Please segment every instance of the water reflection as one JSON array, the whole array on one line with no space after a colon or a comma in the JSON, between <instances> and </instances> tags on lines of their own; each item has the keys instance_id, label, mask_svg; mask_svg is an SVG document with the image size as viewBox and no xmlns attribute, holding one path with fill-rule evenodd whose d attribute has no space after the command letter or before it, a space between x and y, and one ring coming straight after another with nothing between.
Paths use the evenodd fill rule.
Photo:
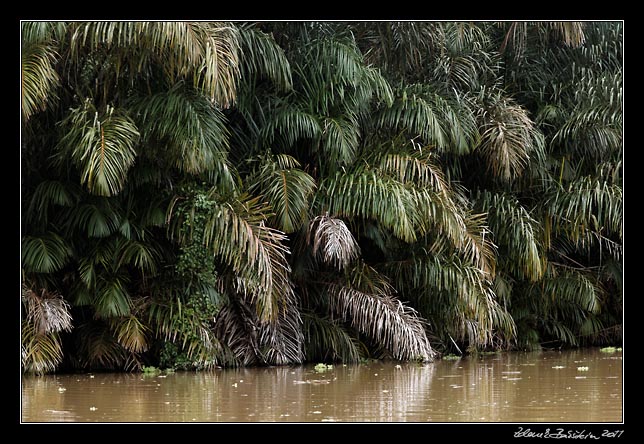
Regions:
<instances>
[{"instance_id":1,"label":"water reflection","mask_svg":"<svg viewBox=\"0 0 644 444\"><path fill-rule=\"evenodd\" d=\"M595 349L563 352L509 353L422 365L377 362L365 365L337 366L320 374L310 366L217 370L209 372L179 372L168 375L144 376L140 374L53 375L42 377L24 377L22 383L22 418L24 422L316 422L324 421L393 422L622 422L622 353L604 354Z\"/></svg>"}]
</instances>

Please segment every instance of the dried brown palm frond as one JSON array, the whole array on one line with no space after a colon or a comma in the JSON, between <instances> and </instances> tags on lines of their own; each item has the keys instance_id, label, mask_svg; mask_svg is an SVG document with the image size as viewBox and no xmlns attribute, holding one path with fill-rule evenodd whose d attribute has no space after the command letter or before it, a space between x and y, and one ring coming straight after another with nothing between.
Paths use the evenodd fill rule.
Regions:
<instances>
[{"instance_id":1,"label":"dried brown palm frond","mask_svg":"<svg viewBox=\"0 0 644 444\"><path fill-rule=\"evenodd\" d=\"M339 269L345 268L354 260L359 257L360 249L357 242L349 229L341 219L331 217L326 215L316 217L310 222L307 233L307 243L312 246L314 256L322 260L322 262L328 265L332 265Z\"/></svg>"},{"instance_id":2,"label":"dried brown palm frond","mask_svg":"<svg viewBox=\"0 0 644 444\"><path fill-rule=\"evenodd\" d=\"M63 299L61 295L55 292L50 292L42 288L39 295L31 289L23 287L22 294L24 304L25 302L27 315L25 320L34 326L35 333L41 335L63 331L71 331L72 327L72 320L69 303Z\"/></svg>"},{"instance_id":3,"label":"dried brown palm frond","mask_svg":"<svg viewBox=\"0 0 644 444\"><path fill-rule=\"evenodd\" d=\"M331 310L339 315L371 340L388 351L394 359L429 361L433 360L435 353L430 344L426 332L426 323L412 307L405 305L394 296L394 289L387 282L384 276L365 264L359 264L348 273L349 281L342 284L336 283L328 285L327 290Z\"/></svg>"}]
</instances>

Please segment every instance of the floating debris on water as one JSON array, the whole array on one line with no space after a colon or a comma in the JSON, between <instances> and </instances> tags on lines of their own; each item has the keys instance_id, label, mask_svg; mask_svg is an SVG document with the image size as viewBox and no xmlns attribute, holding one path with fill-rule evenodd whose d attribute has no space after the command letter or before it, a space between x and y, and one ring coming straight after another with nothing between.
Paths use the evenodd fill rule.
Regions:
<instances>
[{"instance_id":1,"label":"floating debris on water","mask_svg":"<svg viewBox=\"0 0 644 444\"><path fill-rule=\"evenodd\" d=\"M600 348L600 352L606 353L610 353L621 352L623 348L619 347L613 347L611 346L609 347Z\"/></svg>"},{"instance_id":2,"label":"floating debris on water","mask_svg":"<svg viewBox=\"0 0 644 444\"><path fill-rule=\"evenodd\" d=\"M319 373L322 373L333 369L333 365L321 363L319 363L315 365L314 370Z\"/></svg>"},{"instance_id":3,"label":"floating debris on water","mask_svg":"<svg viewBox=\"0 0 644 444\"><path fill-rule=\"evenodd\" d=\"M580 371L588 371L589 369L589 367L585 366L584 366L577 367L577 370Z\"/></svg>"},{"instance_id":4,"label":"floating debris on water","mask_svg":"<svg viewBox=\"0 0 644 444\"><path fill-rule=\"evenodd\" d=\"M551 367L554 369L562 369L566 367L559 365Z\"/></svg>"},{"instance_id":5,"label":"floating debris on water","mask_svg":"<svg viewBox=\"0 0 644 444\"><path fill-rule=\"evenodd\" d=\"M88 409L91 411L96 411L97 409L97 407L93 406L92 406Z\"/></svg>"}]
</instances>

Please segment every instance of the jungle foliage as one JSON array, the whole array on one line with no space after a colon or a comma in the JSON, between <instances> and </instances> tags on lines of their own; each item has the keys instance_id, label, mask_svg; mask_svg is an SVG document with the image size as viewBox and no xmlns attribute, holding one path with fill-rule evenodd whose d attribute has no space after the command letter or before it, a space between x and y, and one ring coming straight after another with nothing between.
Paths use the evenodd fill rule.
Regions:
<instances>
[{"instance_id":1,"label":"jungle foliage","mask_svg":"<svg viewBox=\"0 0 644 444\"><path fill-rule=\"evenodd\" d=\"M428 361L445 352L614 344L621 342L623 253L623 27L621 22L266 22L22 22L21 65L22 364L24 371L166 368L202 369L217 366L274 365L383 358Z\"/></svg>"}]
</instances>

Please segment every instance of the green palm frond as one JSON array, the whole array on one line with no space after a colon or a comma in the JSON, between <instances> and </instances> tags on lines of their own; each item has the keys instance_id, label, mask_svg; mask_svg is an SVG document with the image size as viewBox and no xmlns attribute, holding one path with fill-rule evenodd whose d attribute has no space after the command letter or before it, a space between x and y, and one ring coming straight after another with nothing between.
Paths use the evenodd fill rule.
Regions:
<instances>
[{"instance_id":1,"label":"green palm frond","mask_svg":"<svg viewBox=\"0 0 644 444\"><path fill-rule=\"evenodd\" d=\"M550 192L545 199L544 206L547 213L553 220L555 229L563 231L574 240L584 239L585 230L589 230L599 233L613 234L622 240L623 230L623 193L622 188L603 179L586 176L570 182L567 186L556 189Z\"/></svg>"},{"instance_id":2,"label":"green palm frond","mask_svg":"<svg viewBox=\"0 0 644 444\"><path fill-rule=\"evenodd\" d=\"M535 281L539 279L545 271L546 261L542 245L543 240L540 226L527 209L515 198L509 195L485 191L478 193L476 198L477 206L486 214L494 241L504 251L504 266L520 277Z\"/></svg>"},{"instance_id":3,"label":"green palm frond","mask_svg":"<svg viewBox=\"0 0 644 444\"><path fill-rule=\"evenodd\" d=\"M245 80L258 79L265 77L269 78L281 91L286 92L292 90L292 76L290 68L290 63L283 50L275 41L272 35L262 31L252 24L242 24L238 26L239 33L240 57L242 76Z\"/></svg>"},{"instance_id":4,"label":"green palm frond","mask_svg":"<svg viewBox=\"0 0 644 444\"><path fill-rule=\"evenodd\" d=\"M93 194L104 196L111 196L119 193L125 185L128 170L134 163L136 155L135 147L139 140L139 132L135 124L125 113L110 106L103 113L96 109L88 98L84 104L72 110L69 115L62 124L65 132L58 146L58 157L62 159L69 156L73 162L81 171L81 183L86 184L89 191Z\"/></svg>"},{"instance_id":5,"label":"green palm frond","mask_svg":"<svg viewBox=\"0 0 644 444\"><path fill-rule=\"evenodd\" d=\"M394 282L401 292L414 300L423 315L433 321L433 325L448 332L457 339L466 340L475 347L484 347L493 344L496 332L502 334L506 341L511 341L515 335L515 325L513 320L499 303L492 289L491 277L479 268L456 256L444 257L426 253L404 261L386 263L384 269L389 275L394 277Z\"/></svg>"},{"instance_id":6,"label":"green palm frond","mask_svg":"<svg viewBox=\"0 0 644 444\"><path fill-rule=\"evenodd\" d=\"M282 140L286 147L293 146L297 140L304 139L319 140L323 130L319 120L315 115L300 109L296 106L290 105L285 105L277 109L262 128L259 135L260 139L265 141L265 145L272 145L277 143Z\"/></svg>"},{"instance_id":7,"label":"green palm frond","mask_svg":"<svg viewBox=\"0 0 644 444\"><path fill-rule=\"evenodd\" d=\"M364 48L366 61L382 67L388 73L394 73L398 76L418 76L426 67L434 52L444 39L443 23L435 22L391 22L363 23L359 22L352 25L359 45Z\"/></svg>"},{"instance_id":8,"label":"green palm frond","mask_svg":"<svg viewBox=\"0 0 644 444\"><path fill-rule=\"evenodd\" d=\"M375 155L375 159L380 169L394 177L402 183L413 183L419 187L429 187L434 191L438 193L444 193L448 191L449 187L443 172L437 162L437 158L428 147L419 147L411 152L388 152L382 149Z\"/></svg>"},{"instance_id":9,"label":"green palm frond","mask_svg":"<svg viewBox=\"0 0 644 444\"><path fill-rule=\"evenodd\" d=\"M291 233L299 229L307 217L311 198L316 186L315 180L308 174L299 168L300 164L292 157L284 154L262 158L260 168L256 175L251 180L250 191L264 198L274 211L273 225L285 233Z\"/></svg>"},{"instance_id":10,"label":"green palm frond","mask_svg":"<svg viewBox=\"0 0 644 444\"><path fill-rule=\"evenodd\" d=\"M338 173L333 177L329 178L320 186L319 199L323 200L322 206L334 217L360 217L377 221L384 227L391 230L395 236L406 242L413 242L417 237L416 229L420 224L419 217L413 193L403 184L391 178L381 175L377 170L366 167L360 167L349 173Z\"/></svg>"},{"instance_id":11,"label":"green palm frond","mask_svg":"<svg viewBox=\"0 0 644 444\"><path fill-rule=\"evenodd\" d=\"M96 297L94 302L95 314L96 318L107 318L127 316L130 315L131 305L131 299L123 278L119 276L107 277L99 276L97 280Z\"/></svg>"},{"instance_id":12,"label":"green palm frond","mask_svg":"<svg viewBox=\"0 0 644 444\"><path fill-rule=\"evenodd\" d=\"M357 340L336 320L320 316L313 312L302 312L303 326L303 331L305 340L306 358L308 362L329 362L338 361L351 363L358 362L361 355L360 351L361 347Z\"/></svg>"},{"instance_id":13,"label":"green palm frond","mask_svg":"<svg viewBox=\"0 0 644 444\"><path fill-rule=\"evenodd\" d=\"M615 110L613 105L602 104L585 108L579 107L572 113L554 135L552 139L553 144L566 146L581 155L588 155L600 159L608 157L609 153L619 151L622 146L622 112Z\"/></svg>"},{"instance_id":14,"label":"green palm frond","mask_svg":"<svg viewBox=\"0 0 644 444\"><path fill-rule=\"evenodd\" d=\"M32 221L47 220L47 214L49 209L53 206L71 207L78 202L78 196L73 188L59 180L44 180L38 184L30 198L29 205L26 212L25 218Z\"/></svg>"},{"instance_id":15,"label":"green palm frond","mask_svg":"<svg viewBox=\"0 0 644 444\"><path fill-rule=\"evenodd\" d=\"M315 217L310 223L307 232L307 243L312 246L313 255L321 259L323 263L334 266L339 269L346 268L355 259L359 257L360 249L357 242L349 229L342 220L325 215Z\"/></svg>"},{"instance_id":16,"label":"green palm frond","mask_svg":"<svg viewBox=\"0 0 644 444\"><path fill-rule=\"evenodd\" d=\"M335 116L338 108L349 108L356 112L366 112L366 105L373 100L389 105L392 101L392 91L387 81L376 67L366 66L354 39L349 36L345 38L337 36L335 38L321 37L309 38L298 62L293 67L295 88L302 91L306 108L311 112L325 116Z\"/></svg>"},{"instance_id":17,"label":"green palm frond","mask_svg":"<svg viewBox=\"0 0 644 444\"><path fill-rule=\"evenodd\" d=\"M230 166L227 159L228 149L228 132L224 115L204 97L186 89L181 84L177 84L171 90L143 98L135 105L135 109L140 113L142 134L145 142L157 144L166 144L168 151L160 153L172 165L189 174L197 174L212 171L223 185L232 188L234 183ZM158 153L149 153L150 156L158 156Z\"/></svg>"},{"instance_id":18,"label":"green palm frond","mask_svg":"<svg viewBox=\"0 0 644 444\"><path fill-rule=\"evenodd\" d=\"M241 293L249 295L256 304L261 321L277 319L279 302L293 291L289 277L290 269L286 257L289 251L284 242L287 238L283 232L266 226L265 221L269 213L269 208L260 203L260 199L243 196L231 202L215 202L216 188L211 194L213 209L206 222L203 243L238 276L237 285ZM181 222L177 221L176 225L181 227Z\"/></svg>"},{"instance_id":19,"label":"green palm frond","mask_svg":"<svg viewBox=\"0 0 644 444\"><path fill-rule=\"evenodd\" d=\"M420 143L427 145L439 152L452 152L456 154L467 154L474 148L479 137L472 99L453 92L440 94L428 85L411 84L397 91L397 96L392 105L379 111L375 118L376 126L380 128L406 131L412 139L420 138Z\"/></svg>"},{"instance_id":20,"label":"green palm frond","mask_svg":"<svg viewBox=\"0 0 644 444\"><path fill-rule=\"evenodd\" d=\"M23 45L21 56L21 84L22 114L25 121L29 120L31 116L40 111L44 111L48 105L56 101L58 97L56 91L60 84L60 78L55 68L58 56L53 46L46 44L35 44L31 44Z\"/></svg>"},{"instance_id":21,"label":"green palm frond","mask_svg":"<svg viewBox=\"0 0 644 444\"><path fill-rule=\"evenodd\" d=\"M322 125L323 129L321 137L321 148L328 158L330 165L337 166L345 166L350 164L354 161L360 140L360 131L357 122L349 116L349 118L337 117L324 117Z\"/></svg>"},{"instance_id":22,"label":"green palm frond","mask_svg":"<svg viewBox=\"0 0 644 444\"><path fill-rule=\"evenodd\" d=\"M133 73L139 73L148 67L152 61L163 63L166 76L172 82L192 79L195 86L200 89L215 102L223 107L228 107L234 102L239 75L239 63L238 56L239 46L237 29L229 24L218 22L86 22L74 24L70 40L72 57L78 61L88 48L95 51L102 50L122 50L131 59L122 61L131 63Z\"/></svg>"},{"instance_id":23,"label":"green palm frond","mask_svg":"<svg viewBox=\"0 0 644 444\"><path fill-rule=\"evenodd\" d=\"M512 299L511 313L524 331L526 323L532 325L540 340L554 339L574 346L579 344L579 339L582 335L593 334L601 323L596 317L601 311L601 291L595 283L595 277L585 271L562 267L550 263L543 278L538 282L532 284L518 292ZM522 331L518 336L523 338L523 342L527 341L526 332ZM534 337L531 342L536 342Z\"/></svg>"},{"instance_id":24,"label":"green palm frond","mask_svg":"<svg viewBox=\"0 0 644 444\"><path fill-rule=\"evenodd\" d=\"M447 144L447 135L437 111L431 99L419 94L413 93L408 94L404 90L402 96L395 99L391 107L382 109L375 118L377 127L395 130L406 130L410 133L412 137L420 136L425 144L444 148Z\"/></svg>"},{"instance_id":25,"label":"green palm frond","mask_svg":"<svg viewBox=\"0 0 644 444\"><path fill-rule=\"evenodd\" d=\"M62 269L69 261L72 257L73 252L65 239L53 232L49 232L42 235L36 236L24 236L22 240L21 256L23 269L28 272L41 273L51 273Z\"/></svg>"},{"instance_id":26,"label":"green palm frond","mask_svg":"<svg viewBox=\"0 0 644 444\"><path fill-rule=\"evenodd\" d=\"M65 208L62 214L63 226L67 234L78 233L82 233L92 238L105 238L117 231L121 225L120 216L116 209L106 200L99 200L92 203L83 203L69 208Z\"/></svg>"},{"instance_id":27,"label":"green palm frond","mask_svg":"<svg viewBox=\"0 0 644 444\"><path fill-rule=\"evenodd\" d=\"M60 40L64 35L68 27L68 23L59 21L25 21L21 23L21 36L23 45L45 43L54 40Z\"/></svg>"},{"instance_id":28,"label":"green palm frond","mask_svg":"<svg viewBox=\"0 0 644 444\"><path fill-rule=\"evenodd\" d=\"M118 254L120 254L120 258L117 264L120 266L124 264L130 264L139 270L143 273L155 274L157 270L157 264L161 261L158 253L151 245L138 241L130 240L123 243Z\"/></svg>"}]
</instances>

